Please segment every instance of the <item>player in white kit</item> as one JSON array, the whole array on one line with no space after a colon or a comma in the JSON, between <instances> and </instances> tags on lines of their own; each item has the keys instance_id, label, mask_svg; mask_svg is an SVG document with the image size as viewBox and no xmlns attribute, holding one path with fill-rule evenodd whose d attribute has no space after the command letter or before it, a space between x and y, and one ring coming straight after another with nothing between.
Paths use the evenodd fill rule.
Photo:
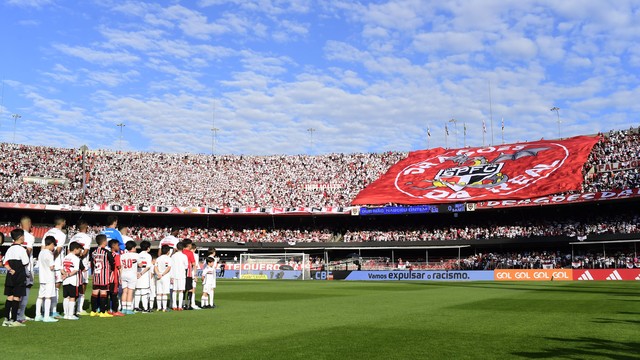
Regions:
<instances>
[{"instance_id":1,"label":"player in white kit","mask_svg":"<svg viewBox=\"0 0 640 360\"><path fill-rule=\"evenodd\" d=\"M81 274L81 284L79 290L79 295L76 304L76 315L89 315L83 308L85 299L85 294L89 278L88 270L90 266L89 256L89 252L92 240L92 238L88 233L88 222L84 220L79 220L77 224L78 232L69 240L69 244L76 242L82 246L83 250L79 256L83 265L84 269Z\"/></svg>"},{"instance_id":2,"label":"player in white kit","mask_svg":"<svg viewBox=\"0 0 640 360\"><path fill-rule=\"evenodd\" d=\"M160 250L161 254L156 260L154 268L154 271L156 279L156 294L158 311L167 312L168 303L168 296L170 292L171 278L172 262L169 256L170 248L169 246L162 246Z\"/></svg>"},{"instance_id":3,"label":"player in white kit","mask_svg":"<svg viewBox=\"0 0 640 360\"><path fill-rule=\"evenodd\" d=\"M186 282L186 276L187 270L190 265L187 256L182 251L185 246L181 243L176 244L176 251L171 258L172 262L171 277L173 287L172 298L172 309L175 311L183 311L183 300Z\"/></svg>"},{"instance_id":4,"label":"player in white kit","mask_svg":"<svg viewBox=\"0 0 640 360\"><path fill-rule=\"evenodd\" d=\"M156 300L156 281L157 279L155 275L155 269L156 259L157 258L152 255L151 254L152 260L150 274L150 283L149 292L150 290L149 299L149 310L150 312L154 309Z\"/></svg>"},{"instance_id":5,"label":"player in white kit","mask_svg":"<svg viewBox=\"0 0 640 360\"><path fill-rule=\"evenodd\" d=\"M39 269L39 283L40 283L38 295L36 302L36 312L35 321L52 322L57 322L58 320L51 317L51 303L56 290L55 285L54 260L53 251L55 247L55 239L52 237L43 238L43 246L38 257ZM44 304L44 317L42 314L42 308Z\"/></svg>"},{"instance_id":6,"label":"player in white kit","mask_svg":"<svg viewBox=\"0 0 640 360\"><path fill-rule=\"evenodd\" d=\"M149 241L142 241L140 244L140 253L138 253L138 270L136 286L134 298L134 308L137 308L142 311L149 312L149 299L151 282L152 266L152 258L148 251L149 251L151 245ZM142 300L142 305L139 304Z\"/></svg>"},{"instance_id":7,"label":"player in white kit","mask_svg":"<svg viewBox=\"0 0 640 360\"><path fill-rule=\"evenodd\" d=\"M129 227L124 225L120 225L119 227L118 225L118 231L120 231L123 243L125 244L125 249L126 247L126 243L129 241L134 241L134 239L130 236L129 235Z\"/></svg>"},{"instance_id":8,"label":"player in white kit","mask_svg":"<svg viewBox=\"0 0 640 360\"><path fill-rule=\"evenodd\" d=\"M62 266L62 260L65 256L64 249L67 236L63 229L66 225L66 221L64 218L57 216L54 220L54 227L47 231L42 238L44 239L48 236L52 236L55 238L56 242L55 248L53 253L54 257L56 288L56 292L52 300L52 312L51 316L55 317L59 317L59 313L57 311L59 290L63 281L61 272Z\"/></svg>"},{"instance_id":9,"label":"player in white kit","mask_svg":"<svg viewBox=\"0 0 640 360\"><path fill-rule=\"evenodd\" d=\"M170 235L167 236L160 241L160 247L158 250L158 256L162 255L161 254L161 250L163 246L169 246L170 248L169 256L172 256L175 250L177 245L180 241L177 237L180 232L180 228L172 228L171 231Z\"/></svg>"},{"instance_id":10,"label":"player in white kit","mask_svg":"<svg viewBox=\"0 0 640 360\"><path fill-rule=\"evenodd\" d=\"M136 288L136 284L138 276L138 262L139 254L136 253L136 245L134 241L129 241L125 244L126 252L120 255L121 273L122 299L122 309L121 313L128 315L134 314L133 295Z\"/></svg>"},{"instance_id":11,"label":"player in white kit","mask_svg":"<svg viewBox=\"0 0 640 360\"><path fill-rule=\"evenodd\" d=\"M78 243L73 243L69 245L69 253L63 258L63 295L64 299L63 303L64 315L64 319L69 320L78 320L79 318L75 316L76 306L76 300L79 294L79 288L81 284L81 273L83 269L79 256L83 250L82 246Z\"/></svg>"},{"instance_id":12,"label":"player in white kit","mask_svg":"<svg viewBox=\"0 0 640 360\"><path fill-rule=\"evenodd\" d=\"M202 272L202 277L203 291L201 301L201 307L206 309L215 307L214 300L214 293L216 286L216 274L218 263L215 257L215 251L206 258L206 264Z\"/></svg>"}]
</instances>

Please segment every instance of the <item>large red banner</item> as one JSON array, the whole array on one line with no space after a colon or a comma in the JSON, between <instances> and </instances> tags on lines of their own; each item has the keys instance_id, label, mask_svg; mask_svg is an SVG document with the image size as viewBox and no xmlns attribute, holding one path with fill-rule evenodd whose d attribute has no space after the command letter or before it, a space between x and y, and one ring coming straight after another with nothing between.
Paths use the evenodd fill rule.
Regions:
<instances>
[{"instance_id":1,"label":"large red banner","mask_svg":"<svg viewBox=\"0 0 640 360\"><path fill-rule=\"evenodd\" d=\"M392 166L385 174L358 194L351 204L355 205L419 204L458 202L473 202L509 199L525 199L580 189L583 181L582 168L598 137L580 136L562 140L545 140L480 148L446 149L439 148L413 152L405 159Z\"/></svg>"}]
</instances>

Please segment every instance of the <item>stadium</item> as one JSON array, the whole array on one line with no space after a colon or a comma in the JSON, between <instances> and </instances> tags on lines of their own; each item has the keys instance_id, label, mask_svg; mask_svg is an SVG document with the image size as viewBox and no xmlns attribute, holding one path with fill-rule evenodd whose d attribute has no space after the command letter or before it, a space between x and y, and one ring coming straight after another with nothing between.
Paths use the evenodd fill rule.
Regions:
<instances>
[{"instance_id":1,"label":"stadium","mask_svg":"<svg viewBox=\"0 0 640 360\"><path fill-rule=\"evenodd\" d=\"M635 164L640 137L637 129L629 129L588 136L478 148L424 150L411 153L370 153L309 156L245 157L92 151L2 143L3 173L2 232L9 246L9 234L22 216L29 216L35 225L31 230L38 245L56 217L67 219L69 239L78 231L74 225L81 219L88 221L92 238L104 229L108 215L116 215L136 243L147 240L154 250L171 229L180 228L178 238L195 240L199 254L215 247L223 270L216 310L184 313L237 331L241 331L224 322L245 317L243 327L284 325L294 319L334 323L329 333L307 333L284 340L287 330L274 331L278 349L269 349L271 341L255 334L256 350L245 350L213 341L220 353L243 357L281 356L280 351L293 351L302 346L362 355L377 341L407 341L395 325L388 327L360 319L371 311L393 322L396 316L410 329L442 327L444 336L435 338L436 343L444 341L454 327L473 321L500 334L510 321L522 321L523 333L506 342L501 351L518 357L547 356L581 348L585 356L605 356L601 352L583 350L596 340L582 332L611 334L595 324L576 332L570 349L562 344L568 340L555 333L551 323L591 321L612 327L623 338L633 331L637 290L631 285L640 278L640 265L637 254L639 175ZM501 197L488 190L507 184L505 178L516 179L521 169L544 169L533 173L548 182L532 192ZM429 186L419 185L413 195L401 187L429 177L400 180L400 175L416 173L436 165L446 167L435 172ZM632 357L636 343L628 336L629 342L605 343L622 358ZM523 346L526 329L548 333L539 346ZM558 161L542 156L546 150L551 157L554 145L563 149L560 155L568 169L540 166ZM494 297L512 309L485 314ZM204 173L228 175L227 181L195 181L205 178ZM442 349L433 351L435 357L460 356L462 352ZM407 353L420 356L420 342L408 341ZM179 321L177 312L170 319L148 314L150 322ZM446 191L469 196L468 200L447 200ZM129 174L140 174L127 179L103 174L118 174L114 166ZM288 312L311 305L313 316L305 309L303 318ZM247 184L233 174L253 173L257 175ZM48 329L36 323L26 327L44 335ZM143 171L160 163L167 173ZM408 311L424 302L431 304L422 312ZM379 351L392 357L397 348L392 345ZM476 336L499 340L476 327ZM472 307L465 312L463 298L473 298ZM509 156L496 171L494 159ZM279 316L270 317L269 304L276 306ZM367 335L363 338L353 334L360 325ZM602 302L613 301L609 311L601 309ZM471 180L459 175L464 171L477 177ZM435 201L423 195L437 190ZM305 172L298 167L311 163L315 165ZM447 311L447 319L439 319L438 311ZM471 339L471 348L482 347L478 341ZM82 327L94 320L89 318L80 320ZM191 178L171 178L171 172ZM457 183L475 188L451 188ZM190 183L193 187L180 189L181 183ZM181 168L199 163L188 172ZM527 150L530 156L513 156ZM608 280L631 280L619 284ZM456 177L444 177L455 170ZM280 174L289 174L286 183ZM183 353L171 352L169 358Z\"/></svg>"},{"instance_id":2,"label":"stadium","mask_svg":"<svg viewBox=\"0 0 640 360\"><path fill-rule=\"evenodd\" d=\"M576 1L276 0L118 1L0 0L0 288L0 356L4 359L617 359L639 359L640 285L640 102L640 1Z\"/></svg>"}]
</instances>

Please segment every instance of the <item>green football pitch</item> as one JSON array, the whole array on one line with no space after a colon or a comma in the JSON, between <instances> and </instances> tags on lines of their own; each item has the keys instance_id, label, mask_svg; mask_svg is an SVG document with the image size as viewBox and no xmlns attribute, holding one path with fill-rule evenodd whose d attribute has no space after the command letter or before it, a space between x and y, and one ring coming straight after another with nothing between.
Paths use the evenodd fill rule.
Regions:
<instances>
[{"instance_id":1,"label":"green football pitch","mask_svg":"<svg viewBox=\"0 0 640 360\"><path fill-rule=\"evenodd\" d=\"M3 359L145 359L437 359L528 359L551 358L574 359L619 359L640 358L640 282L583 282L501 283L483 282L449 283L302 281L277 281L219 280L216 298L218 309L163 313L137 314L121 318L83 318L78 321L61 320L57 323L29 323L23 328L0 328L0 353Z\"/></svg>"}]
</instances>

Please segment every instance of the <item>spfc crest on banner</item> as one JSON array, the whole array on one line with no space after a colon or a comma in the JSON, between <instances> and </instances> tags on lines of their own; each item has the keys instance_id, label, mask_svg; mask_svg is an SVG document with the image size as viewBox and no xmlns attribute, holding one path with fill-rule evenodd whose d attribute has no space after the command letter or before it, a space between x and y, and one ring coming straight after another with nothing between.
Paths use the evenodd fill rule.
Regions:
<instances>
[{"instance_id":1,"label":"spfc crest on banner","mask_svg":"<svg viewBox=\"0 0 640 360\"><path fill-rule=\"evenodd\" d=\"M529 186L541 179L545 178L561 166L568 155L566 148L557 144L545 144L545 146L536 146L536 144L523 145L451 150L416 164L411 165L404 169L397 175L395 184L398 190L410 196L438 200L450 199L469 200L481 200L488 193L494 195L511 194Z\"/></svg>"}]
</instances>

